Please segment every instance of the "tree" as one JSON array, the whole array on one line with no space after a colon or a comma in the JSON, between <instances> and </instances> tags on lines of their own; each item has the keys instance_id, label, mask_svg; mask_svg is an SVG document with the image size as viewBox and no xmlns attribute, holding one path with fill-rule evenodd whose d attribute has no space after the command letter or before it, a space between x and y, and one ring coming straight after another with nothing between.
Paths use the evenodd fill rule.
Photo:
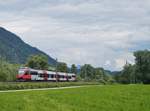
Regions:
<instances>
[{"instance_id":1,"label":"tree","mask_svg":"<svg viewBox=\"0 0 150 111\"><path fill-rule=\"evenodd\" d=\"M81 77L82 78L87 81L91 80L95 78L94 75L94 67L93 67L89 64L85 64L85 65L81 67L80 75Z\"/></svg>"},{"instance_id":2,"label":"tree","mask_svg":"<svg viewBox=\"0 0 150 111\"><path fill-rule=\"evenodd\" d=\"M146 84L149 83L150 83L150 51L146 50L142 51L136 51L134 54L135 58L136 57L135 61L136 65L136 72L137 80Z\"/></svg>"},{"instance_id":3,"label":"tree","mask_svg":"<svg viewBox=\"0 0 150 111\"><path fill-rule=\"evenodd\" d=\"M27 66L31 68L38 69L48 69L48 58L44 55L33 55L29 57L27 62L26 65Z\"/></svg>"},{"instance_id":4,"label":"tree","mask_svg":"<svg viewBox=\"0 0 150 111\"><path fill-rule=\"evenodd\" d=\"M77 74L77 68L75 64L72 64L71 69L71 73Z\"/></svg>"},{"instance_id":5,"label":"tree","mask_svg":"<svg viewBox=\"0 0 150 111\"><path fill-rule=\"evenodd\" d=\"M122 83L128 83L126 84L133 83L140 83L149 84L150 82L150 51L146 50L142 50L144 51L138 51L134 52L135 60L135 65L127 64L125 65L123 71L122 69L120 76L119 74L115 77L117 81L121 82Z\"/></svg>"},{"instance_id":6,"label":"tree","mask_svg":"<svg viewBox=\"0 0 150 111\"><path fill-rule=\"evenodd\" d=\"M59 62L57 66L57 71L62 72L68 72L68 68L66 63L60 62Z\"/></svg>"},{"instance_id":7,"label":"tree","mask_svg":"<svg viewBox=\"0 0 150 111\"><path fill-rule=\"evenodd\" d=\"M94 73L95 79L99 80L103 80L104 78L104 72L102 68L95 68L95 75Z\"/></svg>"},{"instance_id":8,"label":"tree","mask_svg":"<svg viewBox=\"0 0 150 111\"><path fill-rule=\"evenodd\" d=\"M85 64L85 65L81 67L80 74L80 76L83 80L88 81L97 81L105 83L106 82L110 80L112 81L114 79L108 75L110 74L107 74L105 70L102 68L95 68L89 64Z\"/></svg>"},{"instance_id":9,"label":"tree","mask_svg":"<svg viewBox=\"0 0 150 111\"><path fill-rule=\"evenodd\" d=\"M127 63L124 67L124 68L121 72L120 78L120 82L123 83L127 84L134 83L136 82L135 71L135 65L132 65Z\"/></svg>"}]
</instances>

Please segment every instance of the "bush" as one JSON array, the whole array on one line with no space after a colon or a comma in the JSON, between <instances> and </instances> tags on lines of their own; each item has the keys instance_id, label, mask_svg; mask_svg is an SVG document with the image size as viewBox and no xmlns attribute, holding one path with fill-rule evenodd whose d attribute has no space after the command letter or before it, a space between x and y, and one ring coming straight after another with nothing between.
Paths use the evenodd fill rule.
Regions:
<instances>
[{"instance_id":1,"label":"bush","mask_svg":"<svg viewBox=\"0 0 150 111\"><path fill-rule=\"evenodd\" d=\"M16 80L16 77L17 71L19 67L17 64L11 64L3 60L0 60L0 81L12 81Z\"/></svg>"}]
</instances>

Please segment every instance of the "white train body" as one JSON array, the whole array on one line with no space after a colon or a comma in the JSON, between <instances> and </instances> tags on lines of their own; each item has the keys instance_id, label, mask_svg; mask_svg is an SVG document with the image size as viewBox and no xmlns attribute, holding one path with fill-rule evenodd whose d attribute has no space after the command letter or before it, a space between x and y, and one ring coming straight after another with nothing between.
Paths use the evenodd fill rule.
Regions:
<instances>
[{"instance_id":1,"label":"white train body","mask_svg":"<svg viewBox=\"0 0 150 111\"><path fill-rule=\"evenodd\" d=\"M39 70L28 68L23 68L19 69L17 77L18 80L26 81L30 81L28 80L33 81L59 81L63 82L68 81L76 81L76 74L70 73L56 72L43 70Z\"/></svg>"}]
</instances>

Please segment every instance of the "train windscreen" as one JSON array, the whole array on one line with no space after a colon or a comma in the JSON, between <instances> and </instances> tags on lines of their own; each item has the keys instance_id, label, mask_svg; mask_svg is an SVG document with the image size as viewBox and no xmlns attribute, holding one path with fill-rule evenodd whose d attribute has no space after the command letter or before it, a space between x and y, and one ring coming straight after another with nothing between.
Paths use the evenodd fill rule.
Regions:
<instances>
[{"instance_id":1,"label":"train windscreen","mask_svg":"<svg viewBox=\"0 0 150 111\"><path fill-rule=\"evenodd\" d=\"M21 75L25 74L25 71L24 70L20 70L18 71L19 75Z\"/></svg>"}]
</instances>

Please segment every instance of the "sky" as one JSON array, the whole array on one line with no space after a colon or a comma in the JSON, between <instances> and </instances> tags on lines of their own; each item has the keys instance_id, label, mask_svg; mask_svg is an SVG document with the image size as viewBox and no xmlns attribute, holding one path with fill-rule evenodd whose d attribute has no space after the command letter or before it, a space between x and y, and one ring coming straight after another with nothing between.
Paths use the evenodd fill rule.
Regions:
<instances>
[{"instance_id":1,"label":"sky","mask_svg":"<svg viewBox=\"0 0 150 111\"><path fill-rule=\"evenodd\" d=\"M22 40L31 45L40 49L48 54L52 57L64 62L68 63L68 65L74 64L79 65L87 64L91 64L96 67L103 67L112 71L117 70L121 70L126 62L127 61L132 64L134 64L134 60L133 51L139 50L150 49L150 0L0 0L0 26L5 28L10 31L20 36Z\"/></svg>"}]
</instances>

